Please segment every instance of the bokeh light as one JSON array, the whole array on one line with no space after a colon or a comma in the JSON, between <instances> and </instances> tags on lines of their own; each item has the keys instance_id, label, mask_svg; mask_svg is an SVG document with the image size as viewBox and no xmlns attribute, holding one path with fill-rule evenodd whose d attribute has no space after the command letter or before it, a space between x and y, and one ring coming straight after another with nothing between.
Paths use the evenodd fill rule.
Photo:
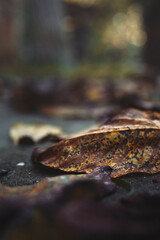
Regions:
<instances>
[{"instance_id":1,"label":"bokeh light","mask_svg":"<svg viewBox=\"0 0 160 240\"><path fill-rule=\"evenodd\" d=\"M147 37L145 32L143 29L143 25L142 10L140 6L141 5L135 4L129 6L126 12L119 12L115 14L111 20L111 22L107 23L106 30L104 31L103 38L103 42L107 45L111 45L111 47L115 47L120 49L122 48L126 48L128 44L129 44L133 45L137 47L141 47L145 44Z\"/></svg>"}]
</instances>

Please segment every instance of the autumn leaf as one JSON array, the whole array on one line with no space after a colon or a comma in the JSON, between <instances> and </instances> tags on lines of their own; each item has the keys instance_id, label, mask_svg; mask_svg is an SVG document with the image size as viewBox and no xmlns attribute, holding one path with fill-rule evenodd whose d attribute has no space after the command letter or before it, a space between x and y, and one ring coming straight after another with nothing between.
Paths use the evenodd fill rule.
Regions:
<instances>
[{"instance_id":1,"label":"autumn leaf","mask_svg":"<svg viewBox=\"0 0 160 240\"><path fill-rule=\"evenodd\" d=\"M33 196L31 197L36 196L47 194L48 196L51 192L61 188L63 186L67 184L69 184L77 180L83 179L86 178L86 175L66 175L62 176L59 176L50 178L46 178L38 183L31 185L27 185L15 187L9 187L4 185L0 185L0 197L12 197Z\"/></svg>"},{"instance_id":2,"label":"autumn leaf","mask_svg":"<svg viewBox=\"0 0 160 240\"><path fill-rule=\"evenodd\" d=\"M96 171L100 167L109 166L112 170L111 177L115 178L126 174L136 172L155 173L160 171L160 114L152 111L142 111L135 109L128 109L120 112L113 116L111 120L105 123L96 129L94 129L84 134L68 138L46 149L33 153L33 160L49 167L69 172L90 173Z\"/></svg>"},{"instance_id":3,"label":"autumn leaf","mask_svg":"<svg viewBox=\"0 0 160 240\"><path fill-rule=\"evenodd\" d=\"M30 124L16 123L15 125L11 127L10 132L10 137L13 141L15 144L26 143L30 142L35 143L42 141L45 139L50 139L55 141L62 140L64 137L64 135L63 135L60 127L50 125L42 124Z\"/></svg>"},{"instance_id":4,"label":"autumn leaf","mask_svg":"<svg viewBox=\"0 0 160 240\"><path fill-rule=\"evenodd\" d=\"M83 185L84 182L86 186L86 191L88 191L92 190L93 185L94 187L94 196L96 196L105 195L111 193L115 188L115 183L112 182L110 176L110 171L112 171L108 168L102 168L97 172L92 173L94 174L83 174L75 175L71 174L58 176L44 179L38 183L31 185L27 185L15 187L10 187L0 184L0 198L3 197L8 198L14 197L18 198L22 197L29 198L36 202L41 200L41 195L43 201L50 199L57 197L61 192L63 193L65 187L72 187L72 185L77 186L77 194L80 189L80 193L81 191L81 184L83 187L84 183Z\"/></svg>"}]
</instances>

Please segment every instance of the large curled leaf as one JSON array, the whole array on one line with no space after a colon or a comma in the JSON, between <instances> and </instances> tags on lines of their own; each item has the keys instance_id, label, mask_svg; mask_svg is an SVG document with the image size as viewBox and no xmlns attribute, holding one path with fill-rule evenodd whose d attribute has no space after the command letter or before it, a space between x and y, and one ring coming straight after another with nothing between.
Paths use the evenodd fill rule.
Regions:
<instances>
[{"instance_id":1,"label":"large curled leaf","mask_svg":"<svg viewBox=\"0 0 160 240\"><path fill-rule=\"evenodd\" d=\"M90 173L94 171L101 166L108 166L112 168L111 177L118 177L130 173L136 172L155 173L160 171L160 114L155 112L147 111L146 112L135 109L128 109L122 111L116 115L108 122L96 129L81 135L68 138L46 149L33 154L33 159L49 167L66 171Z\"/></svg>"}]
</instances>

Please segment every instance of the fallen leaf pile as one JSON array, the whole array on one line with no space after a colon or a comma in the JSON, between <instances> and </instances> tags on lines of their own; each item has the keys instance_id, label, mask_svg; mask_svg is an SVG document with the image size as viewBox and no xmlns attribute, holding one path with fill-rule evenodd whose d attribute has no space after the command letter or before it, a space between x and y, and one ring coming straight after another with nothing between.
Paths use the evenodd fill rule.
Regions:
<instances>
[{"instance_id":1,"label":"fallen leaf pile","mask_svg":"<svg viewBox=\"0 0 160 240\"><path fill-rule=\"evenodd\" d=\"M76 107L78 106L56 106L52 105L54 106L49 106L41 108L41 113L50 116L55 117L59 117L67 119L97 119L112 112L113 108L112 107L108 108L104 107L96 107L80 106Z\"/></svg>"},{"instance_id":2,"label":"fallen leaf pile","mask_svg":"<svg viewBox=\"0 0 160 240\"><path fill-rule=\"evenodd\" d=\"M64 136L62 133L61 128L60 128L56 126L41 124L30 124L16 123L10 130L10 136L11 138L16 144L28 142L32 142L36 143L44 140L45 139L51 139L56 141L61 140L65 137Z\"/></svg>"},{"instance_id":3,"label":"fallen leaf pile","mask_svg":"<svg viewBox=\"0 0 160 240\"><path fill-rule=\"evenodd\" d=\"M27 186L11 187L0 185L0 217L1 221L0 228L0 239L21 239L21 234L24 236L23 239L34 239L44 239L44 231L48 231L45 234L46 239L58 239L62 239L61 238L54 226L55 224L60 228L58 217L59 219L59 210L66 207L78 202L95 202L100 201L103 197L111 194L115 188L115 184L111 181L109 168L101 168L99 172L93 174L75 175L66 175L49 178L47 178L36 184ZM47 223L50 218L50 222L51 232L47 230ZM23 228L23 224L27 227L29 235L28 236ZM62 236L63 240L67 236L68 240L68 234ZM40 228L37 232L36 226L39 228L40 224ZM44 223L41 225L41 221Z\"/></svg>"},{"instance_id":4,"label":"fallen leaf pile","mask_svg":"<svg viewBox=\"0 0 160 240\"><path fill-rule=\"evenodd\" d=\"M72 239L76 240L87 239L99 240L100 239L115 239L119 238L128 239L140 239L144 236L146 240L152 236L160 234L159 224L160 222L160 206L159 208L160 195L141 194L128 196L118 201L111 201L118 183L118 180L124 179L115 179L113 183L111 177L117 177L132 172L143 172L152 173L160 171L160 154L159 150L160 144L160 114L153 112L146 112L135 109L128 109L118 113L98 127L87 132L82 133L63 140L44 150L37 149L33 153L33 160L41 163L47 166L63 170L67 172L83 172L88 174L69 174L45 179L38 183L28 186L11 187L0 185L0 239L4 240L25 239L23 240L36 239L57 239L61 240L66 239ZM127 186L127 194L132 194ZM36 134L33 130L32 135Z\"/></svg>"},{"instance_id":5,"label":"fallen leaf pile","mask_svg":"<svg viewBox=\"0 0 160 240\"><path fill-rule=\"evenodd\" d=\"M71 80L73 81L67 81L67 79L62 79L55 77L51 79L41 79L38 81L31 79L25 79L20 83L15 85L11 92L11 103L18 111L27 112L37 111L41 113L52 115L52 116L63 115L63 117L81 117L80 113L82 112L83 117L94 117L92 111L90 111L90 106L95 107L104 106L106 109L111 106L124 108L127 107L133 107L145 110L151 110L160 111L159 98L159 85L158 80L148 77L148 75L133 75L121 81L103 79L77 78ZM78 111L79 107L81 111ZM74 111L76 108L76 114Z\"/></svg>"},{"instance_id":6,"label":"fallen leaf pile","mask_svg":"<svg viewBox=\"0 0 160 240\"><path fill-rule=\"evenodd\" d=\"M130 173L138 172L153 173L160 172L160 114L152 111L142 111L135 109L128 109L120 112L113 116L111 120L105 123L98 128L81 135L68 138L57 143L44 150L40 150L33 153L33 160L51 168L58 169L69 172L90 173L98 170L98 168L106 166L112 168L111 177L115 178Z\"/></svg>"}]
</instances>

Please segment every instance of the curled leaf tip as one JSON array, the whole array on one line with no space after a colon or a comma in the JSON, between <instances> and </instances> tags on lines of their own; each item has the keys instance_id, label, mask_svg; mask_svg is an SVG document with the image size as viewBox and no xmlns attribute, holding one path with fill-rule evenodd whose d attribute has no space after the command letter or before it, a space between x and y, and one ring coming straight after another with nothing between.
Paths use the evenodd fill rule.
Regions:
<instances>
[{"instance_id":1,"label":"curled leaf tip","mask_svg":"<svg viewBox=\"0 0 160 240\"><path fill-rule=\"evenodd\" d=\"M43 151L43 150L39 148L35 148L32 153L32 154L31 158L34 163L37 163L38 162L39 156Z\"/></svg>"}]
</instances>

